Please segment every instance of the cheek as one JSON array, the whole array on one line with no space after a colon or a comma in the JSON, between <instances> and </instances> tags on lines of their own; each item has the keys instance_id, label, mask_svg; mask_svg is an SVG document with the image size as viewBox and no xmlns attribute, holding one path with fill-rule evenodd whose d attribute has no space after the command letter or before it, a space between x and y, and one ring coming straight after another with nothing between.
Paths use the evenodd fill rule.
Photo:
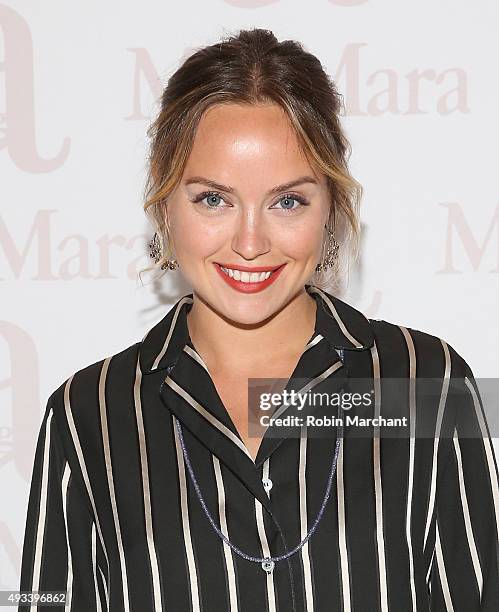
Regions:
<instances>
[{"instance_id":1,"label":"cheek","mask_svg":"<svg viewBox=\"0 0 499 612\"><path fill-rule=\"evenodd\" d=\"M279 245L279 249L284 253L295 259L303 259L318 256L321 248L321 235L320 225L314 226L309 225L301 227L295 227L292 232L287 232L281 231L276 237L276 241Z\"/></svg>"},{"instance_id":2,"label":"cheek","mask_svg":"<svg viewBox=\"0 0 499 612\"><path fill-rule=\"evenodd\" d=\"M210 255L218 249L223 242L223 233L220 228L212 227L197 216L185 214L179 215L175 218L175 223L172 229L174 236L176 251L180 257L196 260L201 259Z\"/></svg>"}]
</instances>

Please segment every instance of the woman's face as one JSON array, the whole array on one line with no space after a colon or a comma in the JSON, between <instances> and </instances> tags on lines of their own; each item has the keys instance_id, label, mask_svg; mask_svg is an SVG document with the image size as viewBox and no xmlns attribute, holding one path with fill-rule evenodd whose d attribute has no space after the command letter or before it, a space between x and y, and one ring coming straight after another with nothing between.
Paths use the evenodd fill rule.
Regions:
<instances>
[{"instance_id":1,"label":"woman's face","mask_svg":"<svg viewBox=\"0 0 499 612\"><path fill-rule=\"evenodd\" d=\"M273 315L303 290L320 258L324 227L329 213L330 197L324 176L317 176L299 149L297 138L283 111L276 105L230 105L211 106L200 121L190 155L181 181L168 200L167 217L174 254L182 272L195 294L221 315L240 324L256 324ZM232 273L233 279L220 266L253 273L254 277ZM260 268L271 270L279 266L265 281ZM257 278L258 283L247 282Z\"/></svg>"}]
</instances>

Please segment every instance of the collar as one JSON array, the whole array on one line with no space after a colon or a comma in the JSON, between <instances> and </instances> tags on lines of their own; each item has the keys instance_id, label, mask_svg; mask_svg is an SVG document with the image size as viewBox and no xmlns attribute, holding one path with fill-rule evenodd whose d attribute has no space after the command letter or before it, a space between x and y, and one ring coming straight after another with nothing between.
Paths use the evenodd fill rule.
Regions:
<instances>
[{"instance_id":1,"label":"collar","mask_svg":"<svg viewBox=\"0 0 499 612\"><path fill-rule=\"evenodd\" d=\"M319 334L325 338L335 349L342 349L358 351L371 348L374 343L374 335L369 321L364 314L350 305L329 293L313 285L305 285L305 289L317 301L317 311L314 335ZM140 365L142 373L146 374L167 368L174 364L190 339L187 323L187 315L192 306L194 294L190 293L179 299L159 322L148 331L140 343Z\"/></svg>"}]
</instances>

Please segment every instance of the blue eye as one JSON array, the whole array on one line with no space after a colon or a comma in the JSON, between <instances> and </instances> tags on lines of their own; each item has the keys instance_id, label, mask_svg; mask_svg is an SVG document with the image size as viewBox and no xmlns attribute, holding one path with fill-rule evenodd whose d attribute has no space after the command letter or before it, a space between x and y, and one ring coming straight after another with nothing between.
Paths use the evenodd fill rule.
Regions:
<instances>
[{"instance_id":1,"label":"blue eye","mask_svg":"<svg viewBox=\"0 0 499 612\"><path fill-rule=\"evenodd\" d=\"M286 211L293 212L297 210L302 206L308 205L308 202L303 198L293 195L289 194L282 197L277 203L284 202L288 202L281 209ZM299 206L293 207L293 202L298 202ZM291 203L291 205L288 204Z\"/></svg>"},{"instance_id":2,"label":"blue eye","mask_svg":"<svg viewBox=\"0 0 499 612\"><path fill-rule=\"evenodd\" d=\"M203 192L193 201L197 202L201 202L207 198L206 207L208 208L215 209L220 207L216 199L224 201L221 195L215 192Z\"/></svg>"}]
</instances>

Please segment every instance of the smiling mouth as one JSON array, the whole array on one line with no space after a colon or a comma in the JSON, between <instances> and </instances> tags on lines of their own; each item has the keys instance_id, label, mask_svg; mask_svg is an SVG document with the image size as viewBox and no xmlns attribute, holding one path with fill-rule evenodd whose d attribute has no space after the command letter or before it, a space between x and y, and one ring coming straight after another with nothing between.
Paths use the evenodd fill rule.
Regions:
<instances>
[{"instance_id":1,"label":"smiling mouth","mask_svg":"<svg viewBox=\"0 0 499 612\"><path fill-rule=\"evenodd\" d=\"M272 276L277 271L281 269L285 264L280 265L272 268L270 267L266 269L264 267L256 268L256 271L251 271L251 268L246 270L242 269L231 268L225 267L218 263L216 264L225 275L237 281L245 283L258 283L263 282Z\"/></svg>"}]
</instances>

